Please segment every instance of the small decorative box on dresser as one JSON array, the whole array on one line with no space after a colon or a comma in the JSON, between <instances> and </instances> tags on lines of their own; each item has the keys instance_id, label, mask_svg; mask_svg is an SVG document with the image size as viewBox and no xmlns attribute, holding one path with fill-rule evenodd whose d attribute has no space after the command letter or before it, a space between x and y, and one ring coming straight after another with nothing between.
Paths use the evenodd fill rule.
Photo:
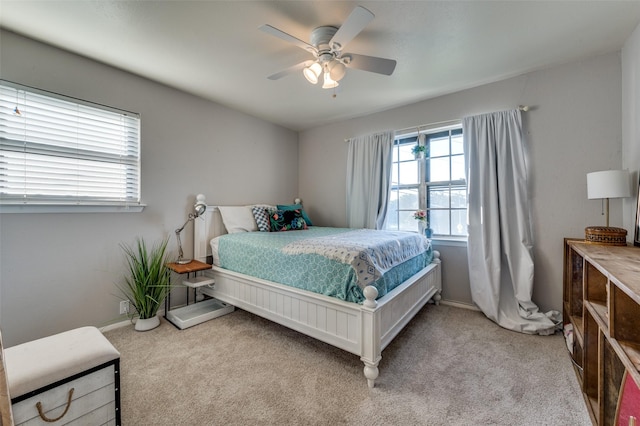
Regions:
<instances>
[{"instance_id":1,"label":"small decorative box on dresser","mask_svg":"<svg viewBox=\"0 0 640 426\"><path fill-rule=\"evenodd\" d=\"M592 244L581 240L565 238L563 308L564 324L573 328L573 339L568 339L570 352L592 421L597 425L640 425L640 400L637 396L640 383L640 247Z\"/></svg>"},{"instance_id":2,"label":"small decorative box on dresser","mask_svg":"<svg viewBox=\"0 0 640 426\"><path fill-rule=\"evenodd\" d=\"M96 327L83 327L7 348L3 351L13 418L16 425L64 425L68 424L87 425L120 425L119 353Z\"/></svg>"}]
</instances>

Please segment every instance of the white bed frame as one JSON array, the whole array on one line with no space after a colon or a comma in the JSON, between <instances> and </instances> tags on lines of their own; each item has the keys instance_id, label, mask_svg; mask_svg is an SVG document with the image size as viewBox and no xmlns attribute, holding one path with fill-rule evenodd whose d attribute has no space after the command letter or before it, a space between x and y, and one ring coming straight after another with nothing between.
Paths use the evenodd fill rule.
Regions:
<instances>
[{"instance_id":1,"label":"white bed frame","mask_svg":"<svg viewBox=\"0 0 640 426\"><path fill-rule=\"evenodd\" d=\"M433 262L377 301L378 290L370 285L364 289L365 301L361 304L353 303L230 271L214 266L204 274L215 279L215 285L201 288L204 294L282 325L359 356L364 365L364 373L369 387L373 388L375 380L379 374L378 365L381 359L381 352L430 299L439 305L441 289L441 268L439 254L436 250ZM214 206L207 206L206 212L194 221L194 258L205 263L212 252L209 243L212 238L226 233L219 210Z\"/></svg>"}]
</instances>

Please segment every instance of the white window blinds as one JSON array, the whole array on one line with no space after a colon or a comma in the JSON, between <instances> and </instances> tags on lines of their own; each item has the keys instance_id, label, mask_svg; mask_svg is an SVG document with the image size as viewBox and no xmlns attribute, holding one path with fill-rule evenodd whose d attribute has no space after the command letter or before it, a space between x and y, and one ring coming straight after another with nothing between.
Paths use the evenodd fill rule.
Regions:
<instances>
[{"instance_id":1,"label":"white window blinds","mask_svg":"<svg viewBox=\"0 0 640 426\"><path fill-rule=\"evenodd\" d=\"M140 115L6 82L0 80L0 204L107 205L127 205L140 203Z\"/></svg>"}]
</instances>

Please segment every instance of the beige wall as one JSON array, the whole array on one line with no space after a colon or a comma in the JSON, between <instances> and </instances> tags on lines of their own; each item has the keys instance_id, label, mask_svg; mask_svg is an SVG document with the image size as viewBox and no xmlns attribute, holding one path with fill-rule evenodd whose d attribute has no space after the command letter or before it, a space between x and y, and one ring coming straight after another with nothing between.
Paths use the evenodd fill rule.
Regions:
<instances>
[{"instance_id":1,"label":"beige wall","mask_svg":"<svg viewBox=\"0 0 640 426\"><path fill-rule=\"evenodd\" d=\"M7 346L83 325L101 325L126 319L118 315L119 298L114 284L122 279L123 259L119 244L133 242L138 235L154 242L170 235L170 250L176 251L174 232L184 222L197 194L202 192L211 204L238 204L258 202L291 202L297 194L297 133L250 116L49 46L3 31L0 35L0 78L75 97L141 113L142 201L148 205L142 213L77 214L0 214L0 323ZM192 225L181 233L186 256L192 253Z\"/></svg>"},{"instance_id":2,"label":"beige wall","mask_svg":"<svg viewBox=\"0 0 640 426\"><path fill-rule=\"evenodd\" d=\"M398 129L461 118L470 115L514 108L521 104L531 105L532 110L524 114L524 128L528 146L533 225L535 238L535 281L533 298L543 310L562 309L562 245L564 236L582 237L586 226L604 224L599 201L586 199L586 173L592 171L621 167L621 61L618 52L583 61L529 73L521 76L375 114L301 132L299 139L299 183L300 195L313 218L324 225L345 226L345 169L347 148L344 139L386 129ZM442 251L444 280L443 298L447 300L471 304L465 249L436 242L435 246ZM622 226L621 201L611 200L611 226Z\"/></svg>"}]
</instances>

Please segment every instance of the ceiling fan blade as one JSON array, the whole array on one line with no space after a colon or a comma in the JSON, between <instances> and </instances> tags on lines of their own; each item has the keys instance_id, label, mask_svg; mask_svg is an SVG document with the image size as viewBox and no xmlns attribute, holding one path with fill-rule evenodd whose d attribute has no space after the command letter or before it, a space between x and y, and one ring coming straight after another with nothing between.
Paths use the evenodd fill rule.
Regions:
<instances>
[{"instance_id":1,"label":"ceiling fan blade","mask_svg":"<svg viewBox=\"0 0 640 426\"><path fill-rule=\"evenodd\" d=\"M345 63L349 67L365 71L377 73L379 74L390 75L394 72L397 63L395 60L349 53L347 53L341 56L345 59L350 58Z\"/></svg>"},{"instance_id":2,"label":"ceiling fan blade","mask_svg":"<svg viewBox=\"0 0 640 426\"><path fill-rule=\"evenodd\" d=\"M303 49L312 53L317 53L316 48L313 46L297 38L274 27L265 23L264 25L260 26L259 29L266 33L279 38L295 45Z\"/></svg>"},{"instance_id":3,"label":"ceiling fan blade","mask_svg":"<svg viewBox=\"0 0 640 426\"><path fill-rule=\"evenodd\" d=\"M288 75L297 71L299 71L306 67L310 66L313 62L314 61L308 60L295 65L267 77L268 79L273 80L277 80Z\"/></svg>"},{"instance_id":4,"label":"ceiling fan blade","mask_svg":"<svg viewBox=\"0 0 640 426\"><path fill-rule=\"evenodd\" d=\"M338 51L343 48L357 35L362 31L365 27L375 16L373 13L361 6L357 6L351 13L343 24L333 36L329 44L330 46L334 47L334 43L339 45Z\"/></svg>"}]
</instances>

